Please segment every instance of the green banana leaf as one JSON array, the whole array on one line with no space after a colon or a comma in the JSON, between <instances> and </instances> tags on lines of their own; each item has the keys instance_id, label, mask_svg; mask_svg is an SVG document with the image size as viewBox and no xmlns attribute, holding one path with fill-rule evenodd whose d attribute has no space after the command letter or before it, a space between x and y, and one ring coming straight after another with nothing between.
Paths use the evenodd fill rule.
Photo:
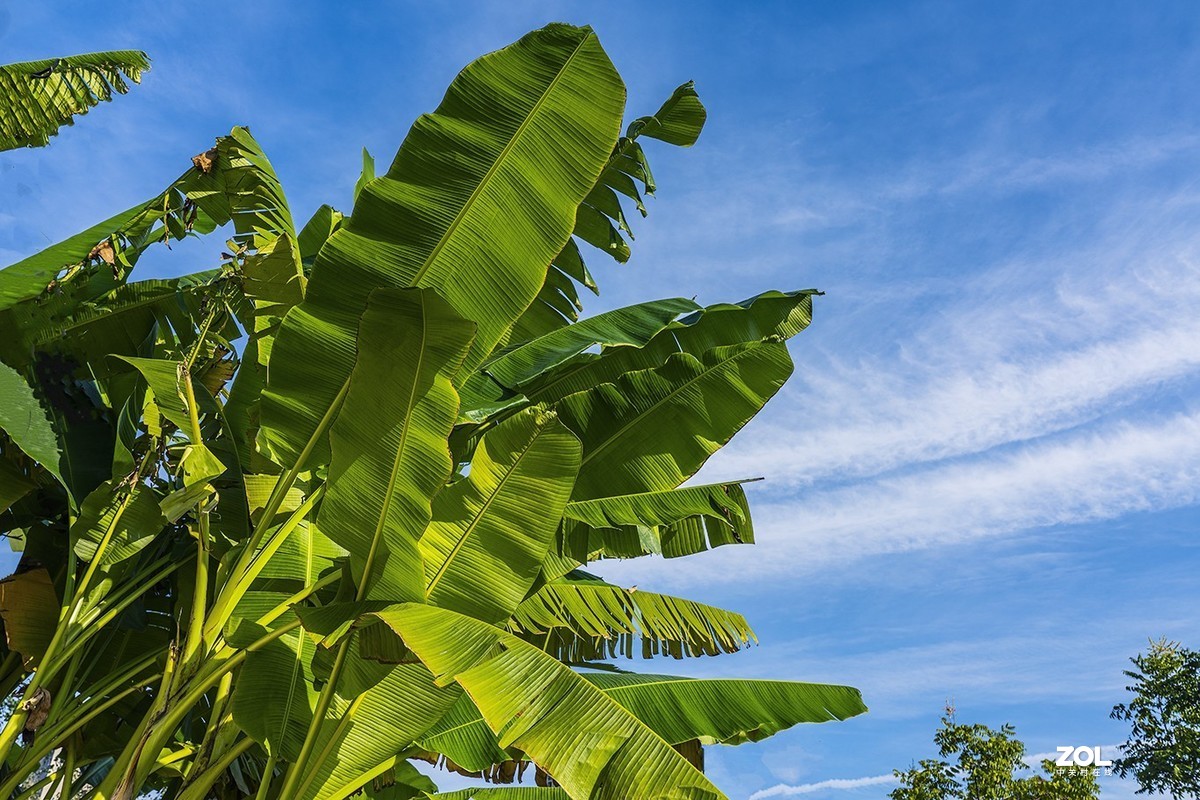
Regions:
<instances>
[{"instance_id":1,"label":"green banana leaf","mask_svg":"<svg viewBox=\"0 0 1200 800\"><path fill-rule=\"evenodd\" d=\"M553 24L467 66L453 82L438 110L417 120L387 173L363 187L350 220L330 237L318 254L305 302L289 313L278 334L269 382L263 397L263 429L268 447L279 464L292 464L316 433L315 458L320 461L324 448L318 425L341 392L353 365L356 323L372 290L381 286L436 288L460 315L477 323L478 331L464 368L475 369L533 300L544 280L548 264L569 238L576 208L594 183L616 139L624 97L623 84L590 29Z\"/></svg>"},{"instance_id":2,"label":"green banana leaf","mask_svg":"<svg viewBox=\"0 0 1200 800\"><path fill-rule=\"evenodd\" d=\"M46 146L61 126L73 124L73 116L87 113L90 108L130 89L127 81L139 83L143 72L150 69L149 58L142 51L109 51L36 61L0 65L0 105L6 110L0 117L0 151L23 147Z\"/></svg>"},{"instance_id":3,"label":"green banana leaf","mask_svg":"<svg viewBox=\"0 0 1200 800\"><path fill-rule=\"evenodd\" d=\"M391 668L371 685L354 694L337 696L323 725L306 774L298 787L296 800L333 800L347 796L362 785L365 774L409 747L448 711L462 693L457 686L436 686L430 672L420 664L401 664Z\"/></svg>"},{"instance_id":4,"label":"green banana leaf","mask_svg":"<svg viewBox=\"0 0 1200 800\"><path fill-rule=\"evenodd\" d=\"M619 262L628 259L631 250L619 231L633 236L617 194L631 198L644 218L647 214L637 183L649 194L654 194L655 186L646 157L638 138L643 135L680 146L689 146L697 140L705 121L705 112L692 83L688 82L677 88L655 115L634 120L616 146L595 185L581 204L576 216L575 237L599 247ZM524 342L564 327L578 320L582 308L576 282L598 295L599 290L581 255L574 237L552 262L544 283L534 302L514 325L508 342Z\"/></svg>"},{"instance_id":5,"label":"green banana leaf","mask_svg":"<svg viewBox=\"0 0 1200 800\"><path fill-rule=\"evenodd\" d=\"M675 523L693 516L710 516L738 522L749 519L743 493L739 498L736 487L747 481L692 486L683 488L614 496L568 503L564 510L564 518L584 523L594 528L613 528L630 525L654 526Z\"/></svg>"},{"instance_id":6,"label":"green banana leaf","mask_svg":"<svg viewBox=\"0 0 1200 800\"><path fill-rule=\"evenodd\" d=\"M24 259L0 271L0 311L21 302L55 293L67 293L73 303L83 303L111 291L122 283L144 252L153 245L182 239L189 235L208 233L229 221L230 201L219 197L225 188L224 173L215 168L205 173L198 164L188 168L161 193L86 230ZM213 164L219 163L214 152Z\"/></svg>"},{"instance_id":7,"label":"green banana leaf","mask_svg":"<svg viewBox=\"0 0 1200 800\"><path fill-rule=\"evenodd\" d=\"M735 744L758 741L799 723L817 723L846 719L866 712L860 692L852 687L789 681L731 679L697 679L645 674L588 673L584 678L627 709L665 740L677 745L696 738L705 744Z\"/></svg>"},{"instance_id":8,"label":"green banana leaf","mask_svg":"<svg viewBox=\"0 0 1200 800\"><path fill-rule=\"evenodd\" d=\"M741 482L690 487L666 491L602 498L568 504L560 537L560 552L581 564L600 558L631 558L651 554L674 558L690 555L728 544L754 544L754 534L749 505Z\"/></svg>"},{"instance_id":9,"label":"green banana leaf","mask_svg":"<svg viewBox=\"0 0 1200 800\"><path fill-rule=\"evenodd\" d=\"M493 378L505 386L516 388L566 360L596 345L612 346L641 344L663 329L679 315L699 308L693 301L682 298L672 298L633 305L596 315L578 323L547 334L508 350L486 361L483 369Z\"/></svg>"},{"instance_id":10,"label":"green banana leaf","mask_svg":"<svg viewBox=\"0 0 1200 800\"><path fill-rule=\"evenodd\" d=\"M134 557L155 538L167 523L159 504L159 498L152 489L143 485L123 486L116 481L110 481L100 485L84 500L78 516L71 528L71 539L76 555L85 562L98 561L103 567Z\"/></svg>"},{"instance_id":11,"label":"green banana leaf","mask_svg":"<svg viewBox=\"0 0 1200 800\"><path fill-rule=\"evenodd\" d=\"M477 787L433 794L429 796L430 800L571 800L570 796L562 789L557 787L502 786L500 787Z\"/></svg>"},{"instance_id":12,"label":"green banana leaf","mask_svg":"<svg viewBox=\"0 0 1200 800\"><path fill-rule=\"evenodd\" d=\"M581 500L674 488L693 475L707 459L749 421L778 390L793 371L786 345L775 340L737 346L716 348L697 358L685 352L671 356L662 367L624 374L615 381L564 398L555 405L565 425L577 434L585 446L572 500Z\"/></svg>"},{"instance_id":13,"label":"green banana leaf","mask_svg":"<svg viewBox=\"0 0 1200 800\"><path fill-rule=\"evenodd\" d=\"M697 602L633 588L626 589L579 571L548 583L521 603L513 613L508 627L567 663L580 663L601 660L620 655L632 657L635 644L641 643L641 655L646 658L661 653L677 658L735 652L758 640L741 614Z\"/></svg>"},{"instance_id":14,"label":"green banana leaf","mask_svg":"<svg viewBox=\"0 0 1200 800\"><path fill-rule=\"evenodd\" d=\"M0 363L0 428L22 452L38 463L66 487L60 467L61 456L57 434L44 408L20 373L5 364Z\"/></svg>"},{"instance_id":15,"label":"green banana leaf","mask_svg":"<svg viewBox=\"0 0 1200 800\"><path fill-rule=\"evenodd\" d=\"M664 141L677 146L689 147L695 144L706 120L706 111L696 92L694 82L688 81L675 89L672 95L653 116L639 118L630 124L626 137L633 139L640 135Z\"/></svg>"},{"instance_id":16,"label":"green banana leaf","mask_svg":"<svg viewBox=\"0 0 1200 800\"><path fill-rule=\"evenodd\" d=\"M59 353L91 368L91 375L106 377L109 369L104 357L111 355L136 356L143 353L147 340L153 341L156 326L183 348L195 344L197 320L202 319L201 305L207 302L221 302L222 295L229 291L229 277L217 269L178 278L162 280L156 279L123 284L97 297L81 302L71 295L53 295L38 303L20 303L0 314L1 318L15 328L10 346L5 350L10 363L23 368L29 361L29 355L37 351Z\"/></svg>"},{"instance_id":17,"label":"green banana leaf","mask_svg":"<svg viewBox=\"0 0 1200 800\"><path fill-rule=\"evenodd\" d=\"M601 800L701 800L725 796L656 733L581 676L535 647L486 623L441 608L406 603L376 614L397 632L442 683L457 682L469 694L502 747L515 746L544 769L573 797Z\"/></svg>"},{"instance_id":18,"label":"green banana leaf","mask_svg":"<svg viewBox=\"0 0 1200 800\"><path fill-rule=\"evenodd\" d=\"M27 669L35 667L42 658L53 635L59 613L60 603L54 584L47 570L42 566L11 575L0 581L0 618L4 623L6 651L18 653Z\"/></svg>"},{"instance_id":19,"label":"green banana leaf","mask_svg":"<svg viewBox=\"0 0 1200 800\"><path fill-rule=\"evenodd\" d=\"M571 492L580 457L580 443L552 412L528 409L509 418L483 436L467 476L441 492L433 502L433 519L419 543L426 570L426 594L430 603L490 622L503 621L513 612L538 577L542 561L552 545L560 516Z\"/></svg>"},{"instance_id":20,"label":"green banana leaf","mask_svg":"<svg viewBox=\"0 0 1200 800\"><path fill-rule=\"evenodd\" d=\"M530 401L551 403L573 393L590 389L602 383L613 382L625 373L662 366L673 354L687 353L698 358L713 348L760 341L772 338L788 339L803 330L811 321L813 289L793 292L766 292L737 304L724 303L706 307L677 320L640 347L607 348L598 353L580 353L521 388Z\"/></svg>"},{"instance_id":21,"label":"green banana leaf","mask_svg":"<svg viewBox=\"0 0 1200 800\"><path fill-rule=\"evenodd\" d=\"M264 745L268 753L280 759L292 760L297 757L313 716L319 692L314 686L315 678L312 668L312 657L316 647L305 631L296 629L249 653L235 685L232 706L233 720L248 735Z\"/></svg>"},{"instance_id":22,"label":"green banana leaf","mask_svg":"<svg viewBox=\"0 0 1200 800\"><path fill-rule=\"evenodd\" d=\"M8 459L0 459L0 513L5 511L35 488L36 483L21 470L18 466Z\"/></svg>"},{"instance_id":23,"label":"green banana leaf","mask_svg":"<svg viewBox=\"0 0 1200 800\"><path fill-rule=\"evenodd\" d=\"M373 292L362 321L358 357L342 409L332 427L333 458L329 472L329 490L318 519L323 532L349 552L360 599L415 600L424 599L425 571L418 543L431 517L431 501L451 475L452 464L446 441L457 417L458 397L451 382L470 346L475 329L431 290L379 289Z\"/></svg>"},{"instance_id":24,"label":"green banana leaf","mask_svg":"<svg viewBox=\"0 0 1200 800\"><path fill-rule=\"evenodd\" d=\"M858 690L844 686L786 681L734 679L700 679L648 674L584 672L577 676L623 707L667 743L678 746L696 740L705 745L719 744L732 745L758 741L800 723L820 723L851 718L867 711ZM512 756L499 747L495 735L469 695L461 698L442 721L422 739L422 746L443 754L459 766L476 771L486 770L489 765Z\"/></svg>"},{"instance_id":25,"label":"green banana leaf","mask_svg":"<svg viewBox=\"0 0 1200 800\"><path fill-rule=\"evenodd\" d=\"M642 345L682 313L698 308L694 302L680 298L643 303L599 314L577 323L552 331L523 344L515 346L492 356L481 369L462 382L463 416L470 418L482 411L486 413L522 401L519 394L522 386L574 356L594 346Z\"/></svg>"}]
</instances>

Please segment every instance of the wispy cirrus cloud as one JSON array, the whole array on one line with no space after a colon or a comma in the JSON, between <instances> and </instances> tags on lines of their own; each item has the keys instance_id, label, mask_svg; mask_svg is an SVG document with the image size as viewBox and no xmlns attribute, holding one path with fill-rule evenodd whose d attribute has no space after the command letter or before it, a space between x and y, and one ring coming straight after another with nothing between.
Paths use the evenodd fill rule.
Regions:
<instances>
[{"instance_id":1,"label":"wispy cirrus cloud","mask_svg":"<svg viewBox=\"0 0 1200 800\"><path fill-rule=\"evenodd\" d=\"M1175 508L1200 502L1200 413L1172 415L1153 423L1121 421L1100 430L1090 430L968 459L957 459L896 476L882 477L827 489L784 493L763 492L755 498L756 548L723 548L718 556L673 562L667 571L654 562L630 562L609 567L609 573L626 577L649 573L668 585L738 581L751 569L760 576L794 576L871 555L929 548L1044 527L1106 520L1130 513Z\"/></svg>"},{"instance_id":2,"label":"wispy cirrus cloud","mask_svg":"<svg viewBox=\"0 0 1200 800\"><path fill-rule=\"evenodd\" d=\"M1200 382L1200 325L1192 311L1200 301L1200 239L1178 214L1166 213L1154 219L1112 224L1109 237L1054 257L1003 264L971 281L961 297L895 347L876 347L857 356L824 344L815 356L800 347L801 366L792 388L705 469L701 480L767 475L771 480L754 490L759 546L748 551L723 551L720 557L675 563L661 574L666 583L735 580L741 566L782 575L817 569L875 554L924 549L1051 526L1078 524L1190 505L1200 501L1200 408L1189 399ZM660 573L651 563L617 567L617 574ZM1032 270L1051 277L1012 292Z\"/></svg>"}]
</instances>

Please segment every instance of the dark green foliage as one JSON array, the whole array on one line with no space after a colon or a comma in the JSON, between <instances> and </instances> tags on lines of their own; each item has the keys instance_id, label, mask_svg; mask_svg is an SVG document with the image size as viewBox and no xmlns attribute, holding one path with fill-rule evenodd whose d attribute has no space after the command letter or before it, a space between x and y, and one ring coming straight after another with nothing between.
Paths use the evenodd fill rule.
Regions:
<instances>
[{"instance_id":1,"label":"dark green foliage","mask_svg":"<svg viewBox=\"0 0 1200 800\"><path fill-rule=\"evenodd\" d=\"M1124 672L1133 682L1125 688L1134 696L1129 701L1115 706L1111 717L1130 723L1131 733L1122 748L1123 756L1114 762L1114 770L1123 777L1135 777L1140 785L1139 793L1163 793L1175 798L1195 798L1200 796L1200 653L1164 638L1150 643L1149 651L1130 659L1136 668Z\"/></svg>"},{"instance_id":2,"label":"dark green foliage","mask_svg":"<svg viewBox=\"0 0 1200 800\"><path fill-rule=\"evenodd\" d=\"M1040 766L1045 774L1022 774L1030 771L1025 759L1025 745L1015 737L1015 728L1007 723L997 730L981 724L966 725L958 723L951 708L944 717L934 739L939 749L940 759L923 760L909 770L893 772L902 784L888 795L893 800L951 800L955 798L966 800L1092 800L1099 797L1099 789L1094 770L1080 767L1055 767L1053 761L1044 760Z\"/></svg>"}]
</instances>

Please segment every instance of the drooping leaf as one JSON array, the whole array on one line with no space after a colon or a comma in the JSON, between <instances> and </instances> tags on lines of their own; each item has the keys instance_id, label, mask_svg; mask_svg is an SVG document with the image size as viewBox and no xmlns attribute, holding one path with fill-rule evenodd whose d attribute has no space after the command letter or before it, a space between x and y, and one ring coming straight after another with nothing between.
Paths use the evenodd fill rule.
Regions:
<instances>
[{"instance_id":1,"label":"drooping leaf","mask_svg":"<svg viewBox=\"0 0 1200 800\"><path fill-rule=\"evenodd\" d=\"M424 568L417 545L430 519L432 498L450 477L452 465L446 440L457 416L458 397L451 382L470 346L475 326L459 317L433 290L378 289L373 294L362 320L358 358L343 407L332 429L333 460L330 467L329 490L318 519L325 534L349 551L356 581L367 588L359 594L360 599L413 600L424 598Z\"/></svg>"},{"instance_id":2,"label":"drooping leaf","mask_svg":"<svg viewBox=\"0 0 1200 800\"><path fill-rule=\"evenodd\" d=\"M638 138L643 135L687 147L695 142L705 121L705 112L691 81L679 87L654 116L637 118L618 142L594 186L581 203L576 219L575 236L596 246L620 262L629 258L630 249L621 232L632 235L618 195L632 199L643 217L647 213L642 198L642 191L653 195L655 188L646 157ZM582 309L576 282L597 294L599 290L573 238L554 259L542 287L533 303L514 325L508 342L522 343L576 322Z\"/></svg>"},{"instance_id":3,"label":"drooping leaf","mask_svg":"<svg viewBox=\"0 0 1200 800\"><path fill-rule=\"evenodd\" d=\"M698 359L685 352L673 356L660 368L624 374L615 381L562 399L556 406L565 424L579 436L585 447L573 498L578 500L675 488L697 471L707 458L724 444L778 391L793 369L785 344L778 342L763 342L740 346L715 348Z\"/></svg>"},{"instance_id":4,"label":"drooping leaf","mask_svg":"<svg viewBox=\"0 0 1200 800\"><path fill-rule=\"evenodd\" d=\"M583 261L576 241L572 237L551 263L542 287L532 303L514 324L504 344L528 341L577 321L583 309L575 283L579 283L597 295L599 289Z\"/></svg>"},{"instance_id":5,"label":"drooping leaf","mask_svg":"<svg viewBox=\"0 0 1200 800\"><path fill-rule=\"evenodd\" d=\"M290 463L302 451L344 385L352 368L356 323L371 291L379 286L436 288L457 312L479 326L466 369L477 366L532 301L544 279L548 263L568 240L576 206L594 183L615 140L624 96L623 85L591 30L555 24L528 35L515 44L472 63L458 75L436 113L422 117L411 130L388 173L363 187L350 220L330 237L318 255L305 302L289 314L280 331L263 406L264 431L271 451L281 463Z\"/></svg>"},{"instance_id":6,"label":"drooping leaf","mask_svg":"<svg viewBox=\"0 0 1200 800\"><path fill-rule=\"evenodd\" d=\"M723 794L651 729L577 673L521 639L477 620L432 606L405 604L377 614L383 621L393 627L442 682L455 681L467 691L503 747L516 746L552 775L570 796L595 800L650 800L724 798Z\"/></svg>"},{"instance_id":7,"label":"drooping leaf","mask_svg":"<svg viewBox=\"0 0 1200 800\"><path fill-rule=\"evenodd\" d=\"M799 723L817 723L845 719L867 712L860 692L852 687L787 681L731 679L697 679L641 674L588 673L584 678L627 709L667 741L677 744L697 738L706 744L736 744L761 740Z\"/></svg>"},{"instance_id":8,"label":"drooping leaf","mask_svg":"<svg viewBox=\"0 0 1200 800\"><path fill-rule=\"evenodd\" d=\"M728 544L754 544L754 531L746 496L740 482L689 487L678 489L568 503L562 533L562 550L581 564L600 557L630 558L653 553L669 558L686 556Z\"/></svg>"},{"instance_id":9,"label":"drooping leaf","mask_svg":"<svg viewBox=\"0 0 1200 800\"><path fill-rule=\"evenodd\" d=\"M436 793L437 787L430 778L420 773L408 760L398 757L384 762L380 767L386 766L379 776L364 780L361 791L363 797L369 800L408 800L412 798L425 798Z\"/></svg>"},{"instance_id":10,"label":"drooping leaf","mask_svg":"<svg viewBox=\"0 0 1200 800\"><path fill-rule=\"evenodd\" d=\"M158 498L152 489L140 484L124 485L117 481L108 481L95 489L85 500L71 529L71 539L76 555L84 561L89 562L98 559L102 565L110 565L131 558L148 545L166 525Z\"/></svg>"},{"instance_id":11,"label":"drooping leaf","mask_svg":"<svg viewBox=\"0 0 1200 800\"><path fill-rule=\"evenodd\" d=\"M428 602L493 623L505 619L523 598L537 577L541 563L553 541L558 519L570 495L580 457L580 442L550 412L528 409L508 419L484 435L474 457L469 475L442 491L433 502L433 519L419 543L425 566Z\"/></svg>"},{"instance_id":12,"label":"drooping leaf","mask_svg":"<svg viewBox=\"0 0 1200 800\"><path fill-rule=\"evenodd\" d=\"M549 583L521 603L514 612L509 627L564 661L576 663L606 659L619 655L632 658L635 645L639 645L643 658L661 653L675 657L707 655L735 652L757 640L743 615L676 597L616 586L584 573L573 573Z\"/></svg>"},{"instance_id":13,"label":"drooping leaf","mask_svg":"<svg viewBox=\"0 0 1200 800\"><path fill-rule=\"evenodd\" d=\"M461 768L478 773L492 766L510 759L510 755L499 746L495 735L487 726L470 696L464 693L445 715L420 739L419 744L423 749L443 755Z\"/></svg>"},{"instance_id":14,"label":"drooping leaf","mask_svg":"<svg viewBox=\"0 0 1200 800\"><path fill-rule=\"evenodd\" d=\"M0 151L21 147L46 146L61 126L72 125L74 116L87 113L89 109L129 90L128 80L139 84L143 72L150 68L149 58L141 51L109 51L36 61L0 65L0 105L5 109L0 118Z\"/></svg>"},{"instance_id":15,"label":"drooping leaf","mask_svg":"<svg viewBox=\"0 0 1200 800\"><path fill-rule=\"evenodd\" d=\"M0 512L4 511L31 491L37 485L13 463L6 459L0 459Z\"/></svg>"},{"instance_id":16,"label":"drooping leaf","mask_svg":"<svg viewBox=\"0 0 1200 800\"><path fill-rule=\"evenodd\" d=\"M156 326L168 330L182 346L194 344L196 321L203 317L199 307L211 298L219 298L227 278L218 270L210 270L183 277L164 280L155 279L122 284L107 292L82 302L71 294L56 294L38 302L17 304L0 315L14 329L11 352L19 350L24 354L39 352L59 353L89 367L92 375L103 377L107 375L109 365L104 360L107 355L137 356L142 353L147 340L153 335ZM15 363L23 363L28 359L20 358ZM8 332L8 324L3 324L3 331Z\"/></svg>"},{"instance_id":17,"label":"drooping leaf","mask_svg":"<svg viewBox=\"0 0 1200 800\"><path fill-rule=\"evenodd\" d=\"M502 786L500 787L475 787L448 792L444 792L430 795L430 800L570 800L570 796L561 788L557 787L517 786Z\"/></svg>"},{"instance_id":18,"label":"drooping leaf","mask_svg":"<svg viewBox=\"0 0 1200 800\"><path fill-rule=\"evenodd\" d=\"M0 271L0 310L55 292L65 293L70 303L84 303L111 291L121 284L144 252L155 244L181 239L193 233L207 233L229 221L230 202L222 197L224 173L218 170L205 174L195 167L190 167L161 193L79 233L9 266Z\"/></svg>"},{"instance_id":19,"label":"drooping leaf","mask_svg":"<svg viewBox=\"0 0 1200 800\"><path fill-rule=\"evenodd\" d=\"M712 515L700 515L688 517L659 527L658 532L663 558L677 558L732 544L754 544L754 532L744 491L739 484L729 488L729 496L734 506L741 509L743 515L734 518Z\"/></svg>"},{"instance_id":20,"label":"drooping leaf","mask_svg":"<svg viewBox=\"0 0 1200 800\"><path fill-rule=\"evenodd\" d=\"M696 92L694 82L690 81L676 88L672 95L653 116L639 118L629 125L626 135L629 139L635 138L639 135L661 140L678 146L689 147L696 143L706 119L706 112Z\"/></svg>"},{"instance_id":21,"label":"drooping leaf","mask_svg":"<svg viewBox=\"0 0 1200 800\"><path fill-rule=\"evenodd\" d=\"M747 518L739 498L732 492L742 482L729 482L634 494L612 496L568 503L564 510L564 518L580 521L594 528L618 527L626 525L641 525L654 526L674 523L693 516L712 516L732 520L739 520Z\"/></svg>"}]
</instances>

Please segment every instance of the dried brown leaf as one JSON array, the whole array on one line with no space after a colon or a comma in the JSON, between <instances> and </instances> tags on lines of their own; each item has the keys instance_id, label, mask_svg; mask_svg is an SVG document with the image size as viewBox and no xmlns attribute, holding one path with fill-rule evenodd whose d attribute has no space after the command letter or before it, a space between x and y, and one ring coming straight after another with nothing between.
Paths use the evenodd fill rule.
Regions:
<instances>
[{"instance_id":1,"label":"dried brown leaf","mask_svg":"<svg viewBox=\"0 0 1200 800\"><path fill-rule=\"evenodd\" d=\"M205 174L212 172L217 163L218 155L217 148L215 147L193 157L192 162L195 167Z\"/></svg>"}]
</instances>

